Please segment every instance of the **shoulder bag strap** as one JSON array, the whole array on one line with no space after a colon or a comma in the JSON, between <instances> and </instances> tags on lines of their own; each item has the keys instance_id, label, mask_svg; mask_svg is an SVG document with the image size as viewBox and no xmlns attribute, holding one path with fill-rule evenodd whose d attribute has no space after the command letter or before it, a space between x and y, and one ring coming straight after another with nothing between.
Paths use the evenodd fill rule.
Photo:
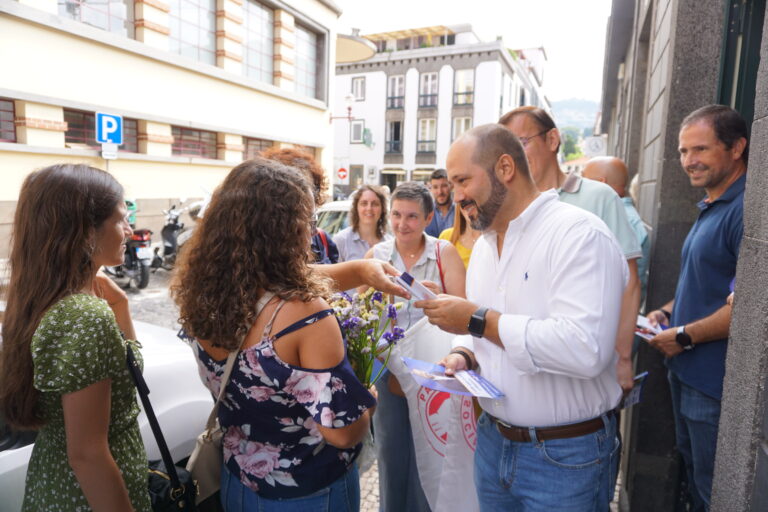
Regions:
<instances>
[{"instance_id":1,"label":"shoulder bag strap","mask_svg":"<svg viewBox=\"0 0 768 512\"><path fill-rule=\"evenodd\" d=\"M148 396L150 391L144 379L141 371L136 361L134 354L130 345L126 345L127 351L127 364L129 371L136 387L146 415L159 449L173 489L182 489L175 465Z\"/></svg>"},{"instance_id":2,"label":"shoulder bag strap","mask_svg":"<svg viewBox=\"0 0 768 512\"><path fill-rule=\"evenodd\" d=\"M245 336L240 347L235 351L229 353L222 377L218 396L207 421L206 428L209 432L216 428L216 421L220 402L224 395L233 369L235 361L245 340ZM255 318L259 315L264 306L274 297L274 292L266 291L257 304Z\"/></svg>"},{"instance_id":3,"label":"shoulder bag strap","mask_svg":"<svg viewBox=\"0 0 768 512\"><path fill-rule=\"evenodd\" d=\"M441 283L441 286L443 293L446 293L446 289L444 279L444 275L441 263L440 250L440 242L439 239L436 243L436 259Z\"/></svg>"}]
</instances>

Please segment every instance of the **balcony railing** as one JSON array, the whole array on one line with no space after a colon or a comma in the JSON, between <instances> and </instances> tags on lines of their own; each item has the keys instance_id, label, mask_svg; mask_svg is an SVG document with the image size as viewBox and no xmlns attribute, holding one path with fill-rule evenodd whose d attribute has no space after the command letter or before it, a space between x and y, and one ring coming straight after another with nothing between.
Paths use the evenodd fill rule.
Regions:
<instances>
[{"instance_id":1,"label":"balcony railing","mask_svg":"<svg viewBox=\"0 0 768 512\"><path fill-rule=\"evenodd\" d=\"M419 107L437 107L437 94L421 94L419 97Z\"/></svg>"},{"instance_id":2,"label":"balcony railing","mask_svg":"<svg viewBox=\"0 0 768 512\"><path fill-rule=\"evenodd\" d=\"M417 140L417 153L436 153L436 140Z\"/></svg>"},{"instance_id":3,"label":"balcony railing","mask_svg":"<svg viewBox=\"0 0 768 512\"><path fill-rule=\"evenodd\" d=\"M400 109L404 107L404 96L389 96L387 99L387 109Z\"/></svg>"},{"instance_id":4,"label":"balcony railing","mask_svg":"<svg viewBox=\"0 0 768 512\"><path fill-rule=\"evenodd\" d=\"M386 141L386 145L385 152L388 154L400 154L402 151L401 147L402 141L398 140L391 141Z\"/></svg>"},{"instance_id":5,"label":"balcony railing","mask_svg":"<svg viewBox=\"0 0 768 512\"><path fill-rule=\"evenodd\" d=\"M455 92L454 95L454 105L469 105L473 104L473 92Z\"/></svg>"}]
</instances>

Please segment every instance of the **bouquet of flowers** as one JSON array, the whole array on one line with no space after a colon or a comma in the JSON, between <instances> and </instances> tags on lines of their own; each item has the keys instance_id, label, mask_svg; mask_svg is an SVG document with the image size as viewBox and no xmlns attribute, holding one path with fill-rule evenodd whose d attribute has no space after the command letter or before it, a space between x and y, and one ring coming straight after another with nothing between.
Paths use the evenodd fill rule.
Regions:
<instances>
[{"instance_id":1,"label":"bouquet of flowers","mask_svg":"<svg viewBox=\"0 0 768 512\"><path fill-rule=\"evenodd\" d=\"M404 336L404 330L394 325L397 317L397 305L384 302L383 293L370 288L367 292L352 297L344 292L334 294L330 303L341 325L342 332L347 341L347 354L352 367L359 380L367 387L373 385L381 375L389 359L393 344ZM374 375L374 362L376 358L383 360L384 366Z\"/></svg>"}]
</instances>

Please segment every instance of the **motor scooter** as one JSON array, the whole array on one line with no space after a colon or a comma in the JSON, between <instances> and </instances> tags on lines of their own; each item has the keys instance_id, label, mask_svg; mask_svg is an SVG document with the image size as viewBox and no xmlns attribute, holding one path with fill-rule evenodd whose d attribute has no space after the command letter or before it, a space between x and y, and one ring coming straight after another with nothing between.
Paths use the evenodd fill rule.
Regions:
<instances>
[{"instance_id":1,"label":"motor scooter","mask_svg":"<svg viewBox=\"0 0 768 512\"><path fill-rule=\"evenodd\" d=\"M130 225L134 228L130 239L126 241L126 246L123 264L111 267L107 266L103 267L109 277L121 279L128 278L128 288L133 281L138 289L144 289L149 285L150 267L152 261L151 242L152 231L148 229L135 229L135 217L136 209L135 202L126 199L127 206L130 213L129 220Z\"/></svg>"},{"instance_id":2,"label":"motor scooter","mask_svg":"<svg viewBox=\"0 0 768 512\"><path fill-rule=\"evenodd\" d=\"M184 227L184 223L179 220L180 216L187 208L181 209L177 209L175 203L167 210L161 210L166 218L165 224L161 231L162 243L162 247L163 251L161 256L159 247L155 247L151 265L153 271L162 268L169 271L173 269L175 264L176 258L180 245L179 240L180 234L183 234ZM182 242L187 240L185 238Z\"/></svg>"}]
</instances>

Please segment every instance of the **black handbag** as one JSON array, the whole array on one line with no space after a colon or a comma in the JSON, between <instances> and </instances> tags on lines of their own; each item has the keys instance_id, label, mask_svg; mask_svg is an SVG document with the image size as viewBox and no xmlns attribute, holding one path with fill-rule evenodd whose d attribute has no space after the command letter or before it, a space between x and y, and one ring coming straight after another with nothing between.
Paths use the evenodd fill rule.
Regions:
<instances>
[{"instance_id":1,"label":"black handbag","mask_svg":"<svg viewBox=\"0 0 768 512\"><path fill-rule=\"evenodd\" d=\"M131 347L127 345L127 360L128 368L138 391L143 406L161 454L162 460L149 461L148 478L148 486L153 512L160 512L183 511L198 512L195 502L198 491L197 482L192 479L190 474L185 468L174 465L171 455L148 397L149 389L137 364Z\"/></svg>"}]
</instances>

